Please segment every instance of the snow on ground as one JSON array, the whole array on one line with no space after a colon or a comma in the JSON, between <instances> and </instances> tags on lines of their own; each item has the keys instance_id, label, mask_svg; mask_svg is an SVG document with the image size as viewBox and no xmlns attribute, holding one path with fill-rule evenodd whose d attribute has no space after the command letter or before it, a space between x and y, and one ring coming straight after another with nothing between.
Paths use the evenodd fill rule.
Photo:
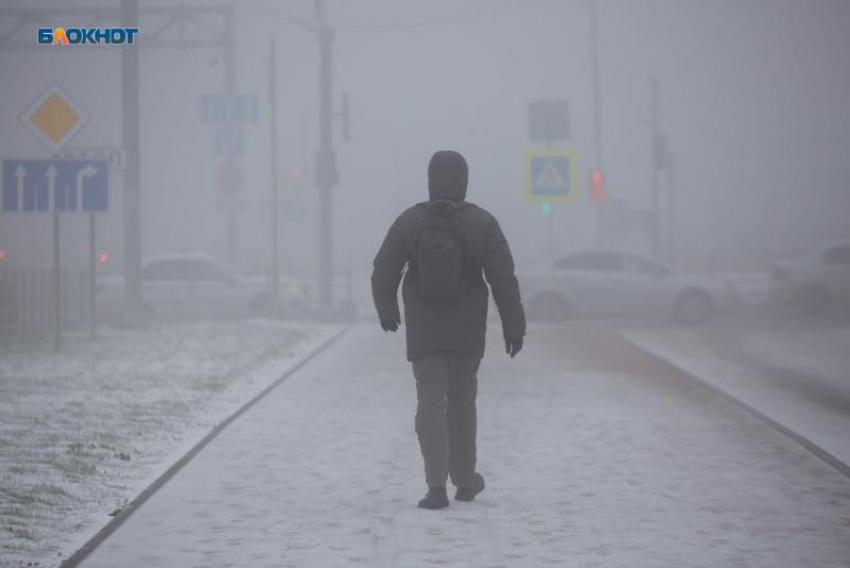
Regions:
<instances>
[{"instance_id":1,"label":"snow on ground","mask_svg":"<svg viewBox=\"0 0 850 568\"><path fill-rule=\"evenodd\" d=\"M650 352L709 383L761 412L777 422L817 444L846 464L850 464L850 417L840 410L803 395L797 390L789 388L778 372L774 375L747 368L744 364L718 356L695 330L676 327L648 327L620 331L620 334ZM795 329L789 328L751 332L744 340L744 348L747 352L771 362L775 368L796 370L819 381L828 381L831 388L845 393L850 391L850 330L829 329ZM838 377L845 377L842 383Z\"/></svg>"},{"instance_id":2,"label":"snow on ground","mask_svg":"<svg viewBox=\"0 0 850 568\"><path fill-rule=\"evenodd\" d=\"M813 327L799 326L767 331L751 332L745 339L744 350L762 360L771 361L776 367L810 375L816 380L850 396L850 326L838 327Z\"/></svg>"},{"instance_id":3,"label":"snow on ground","mask_svg":"<svg viewBox=\"0 0 850 568\"><path fill-rule=\"evenodd\" d=\"M68 336L61 354L52 353L49 343L5 347L0 353L0 566L44 565L70 555L109 520L109 513L131 500L214 427L341 328L332 324L254 320L155 324L145 331L103 329L95 342L84 336Z\"/></svg>"},{"instance_id":4,"label":"snow on ground","mask_svg":"<svg viewBox=\"0 0 850 568\"><path fill-rule=\"evenodd\" d=\"M373 323L359 325L223 431L83 562L80 568L263 567L508 567L569 566L618 568L705 567L789 568L801 566L842 567L850 556L850 481L807 451L735 405L613 335L577 324L530 327L525 348L514 360L504 354L498 326L490 326L488 354L479 371L479 469L487 478L488 488L472 503L453 502L447 510L427 511L415 508L426 487L414 428L415 382L404 356L404 335L384 333Z\"/></svg>"}]
</instances>

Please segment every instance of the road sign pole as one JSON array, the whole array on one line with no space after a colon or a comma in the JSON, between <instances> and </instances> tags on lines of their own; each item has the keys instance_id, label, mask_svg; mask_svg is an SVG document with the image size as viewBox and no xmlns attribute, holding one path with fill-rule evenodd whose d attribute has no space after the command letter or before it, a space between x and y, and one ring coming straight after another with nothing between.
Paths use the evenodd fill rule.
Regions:
<instances>
[{"instance_id":1,"label":"road sign pole","mask_svg":"<svg viewBox=\"0 0 850 568\"><path fill-rule=\"evenodd\" d=\"M57 353L61 352L62 343L61 330L61 278L60 269L61 265L60 252L60 216L58 212L53 212L53 264L52 295L54 327L53 334L54 351Z\"/></svg>"},{"instance_id":2,"label":"road sign pole","mask_svg":"<svg viewBox=\"0 0 850 568\"><path fill-rule=\"evenodd\" d=\"M88 292L89 300L90 339L96 339L96 272L97 258L96 247L96 217L94 212L89 214L89 271L90 275Z\"/></svg>"},{"instance_id":3,"label":"road sign pole","mask_svg":"<svg viewBox=\"0 0 850 568\"><path fill-rule=\"evenodd\" d=\"M549 212L546 216L545 225L545 229L546 249L549 255L554 255L558 248L555 245L555 232L554 209L550 204ZM545 142L547 150L552 150L553 143L551 127L547 127L546 132L546 137Z\"/></svg>"}]
</instances>

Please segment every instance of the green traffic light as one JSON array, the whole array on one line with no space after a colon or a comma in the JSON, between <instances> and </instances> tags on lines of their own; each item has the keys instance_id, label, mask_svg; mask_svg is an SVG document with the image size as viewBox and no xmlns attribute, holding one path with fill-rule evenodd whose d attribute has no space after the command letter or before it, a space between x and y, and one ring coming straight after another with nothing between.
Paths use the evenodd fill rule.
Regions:
<instances>
[{"instance_id":1,"label":"green traffic light","mask_svg":"<svg viewBox=\"0 0 850 568\"><path fill-rule=\"evenodd\" d=\"M548 203L542 203L541 206L541 211L543 215L549 215L551 211L551 207L550 203L546 202Z\"/></svg>"}]
</instances>

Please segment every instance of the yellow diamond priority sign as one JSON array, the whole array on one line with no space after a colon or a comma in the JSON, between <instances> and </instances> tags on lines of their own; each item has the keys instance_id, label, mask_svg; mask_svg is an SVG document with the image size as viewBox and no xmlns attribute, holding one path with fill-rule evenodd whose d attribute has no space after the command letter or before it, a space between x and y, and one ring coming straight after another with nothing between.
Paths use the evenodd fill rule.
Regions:
<instances>
[{"instance_id":1,"label":"yellow diamond priority sign","mask_svg":"<svg viewBox=\"0 0 850 568\"><path fill-rule=\"evenodd\" d=\"M52 84L40 95L20 117L24 125L43 143L54 153L59 152L71 138L75 136L88 120L86 113L56 84Z\"/></svg>"}]
</instances>

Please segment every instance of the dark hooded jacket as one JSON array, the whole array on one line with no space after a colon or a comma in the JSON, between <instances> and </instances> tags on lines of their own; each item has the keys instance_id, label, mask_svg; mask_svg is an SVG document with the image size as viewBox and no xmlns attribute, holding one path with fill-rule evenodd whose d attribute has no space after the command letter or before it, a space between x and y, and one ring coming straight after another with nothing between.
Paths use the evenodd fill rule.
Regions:
<instances>
[{"instance_id":1,"label":"dark hooded jacket","mask_svg":"<svg viewBox=\"0 0 850 568\"><path fill-rule=\"evenodd\" d=\"M484 357L489 282L501 318L504 338L525 336L525 317L510 249L497 221L489 212L465 201L468 175L465 159L458 152L442 151L434 155L429 166L429 199L447 199L460 206L458 213L464 238L471 260L466 277L467 285L463 296L457 301L436 303L423 301L418 294L416 282L408 265L414 246L414 234L425 208L418 204L406 209L392 224L375 259L371 280L373 297L380 320L400 320L397 296L398 287L404 273L402 292L404 305L408 360L437 355L459 354Z\"/></svg>"}]
</instances>

